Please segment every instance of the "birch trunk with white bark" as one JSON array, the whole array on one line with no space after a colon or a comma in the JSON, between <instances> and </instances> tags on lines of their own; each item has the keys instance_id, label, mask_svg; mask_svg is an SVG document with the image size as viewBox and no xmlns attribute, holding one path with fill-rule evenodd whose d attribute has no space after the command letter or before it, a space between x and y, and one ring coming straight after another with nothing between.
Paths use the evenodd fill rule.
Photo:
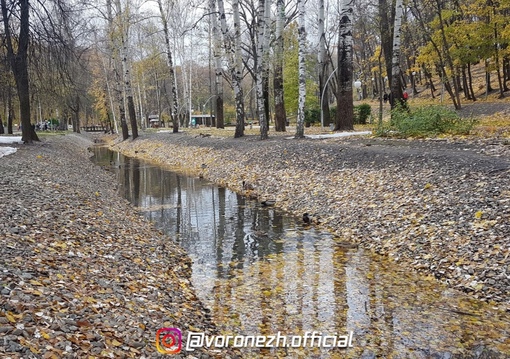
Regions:
<instances>
[{"instance_id":1,"label":"birch trunk with white bark","mask_svg":"<svg viewBox=\"0 0 510 359\"><path fill-rule=\"evenodd\" d=\"M328 76L327 69L328 71L328 63L326 60L325 16L325 7L324 0L319 0L319 17L318 21L319 43L319 51L318 55L319 69L319 85L321 116L321 125L329 125L330 119L329 105L327 84L326 83Z\"/></svg>"},{"instance_id":2,"label":"birch trunk with white bark","mask_svg":"<svg viewBox=\"0 0 510 359\"><path fill-rule=\"evenodd\" d=\"M130 70L127 56L128 52L128 34L129 28L128 9L122 10L121 4L120 0L116 0L118 27L119 25L120 41L120 50L119 48L122 70L123 88L125 97L127 101L129 119L131 127L132 137L134 139L138 137L138 131L132 89L131 85Z\"/></svg>"},{"instance_id":3,"label":"birch trunk with white bark","mask_svg":"<svg viewBox=\"0 0 510 359\"><path fill-rule=\"evenodd\" d=\"M118 47L116 44L118 40L114 37L115 32L114 19L112 9L112 0L107 0L106 4L107 6L107 11L109 30L110 37L109 41L109 45L113 63L113 67L115 83L114 91L117 104L119 108L119 120L120 120L122 136L123 140L127 140L129 137L129 132L126 120L125 106L123 93L122 88L122 84L121 75L119 72L119 61L117 53L119 52Z\"/></svg>"},{"instance_id":4,"label":"birch trunk with white bark","mask_svg":"<svg viewBox=\"0 0 510 359\"><path fill-rule=\"evenodd\" d=\"M298 30L298 74L299 90L297 122L295 138L304 138L304 127L306 91L306 60L305 56L306 52L306 43L305 20L305 0L298 0L299 23Z\"/></svg>"},{"instance_id":5,"label":"birch trunk with white bark","mask_svg":"<svg viewBox=\"0 0 510 359\"><path fill-rule=\"evenodd\" d=\"M339 28L338 49L337 84L338 82L337 99L337 106L336 121L334 131L353 130L354 117L353 94L353 35L352 37L353 26L352 22L353 18L353 4L354 0L342 0L341 3Z\"/></svg>"},{"instance_id":6,"label":"birch trunk with white bark","mask_svg":"<svg viewBox=\"0 0 510 359\"><path fill-rule=\"evenodd\" d=\"M245 119L244 100L243 90L241 85L242 77L242 64L241 41L241 29L239 5L239 0L233 0L232 4L234 19L234 62L233 67L231 64L232 72L232 82L236 106L236 123L235 138L244 136L244 123Z\"/></svg>"},{"instance_id":7,"label":"birch trunk with white bark","mask_svg":"<svg viewBox=\"0 0 510 359\"><path fill-rule=\"evenodd\" d=\"M157 0L161 18L165 40L165 44L167 56L167 66L169 78L169 82L171 87L171 94L172 98L171 101L172 107L171 116L173 127L173 132L177 133L179 129L178 113L177 90L175 84L175 72L174 68L172 50L170 44L170 38L168 26L168 22L163 7L162 0Z\"/></svg>"},{"instance_id":8,"label":"birch trunk with white bark","mask_svg":"<svg viewBox=\"0 0 510 359\"><path fill-rule=\"evenodd\" d=\"M403 0L396 0L395 11L395 16L393 34L392 61L391 86L391 95L390 99L391 107L394 108L397 103L403 101L403 93L401 81L400 58L401 32L401 27L403 12Z\"/></svg>"},{"instance_id":9,"label":"birch trunk with white bark","mask_svg":"<svg viewBox=\"0 0 510 359\"><path fill-rule=\"evenodd\" d=\"M275 33L275 63L273 84L274 90L275 112L275 130L278 132L282 132L286 131L286 113L284 101L283 72L283 57L284 45L283 32L285 20L285 7L284 0L277 0L276 30Z\"/></svg>"},{"instance_id":10,"label":"birch trunk with white bark","mask_svg":"<svg viewBox=\"0 0 510 359\"><path fill-rule=\"evenodd\" d=\"M215 88L214 92L215 98L215 108L216 128L224 128L224 115L223 84L222 54L220 32L218 28L218 15L223 22L225 15L224 8L220 5L220 1L218 1L218 12L216 11L215 0L210 0L209 3L213 42L213 55L215 66Z\"/></svg>"},{"instance_id":11,"label":"birch trunk with white bark","mask_svg":"<svg viewBox=\"0 0 510 359\"><path fill-rule=\"evenodd\" d=\"M260 129L260 138L263 140L268 138L268 125L266 115L264 96L264 86L265 64L265 50L266 52L265 43L266 45L265 35L269 33L266 30L267 23L266 25L267 14L265 14L266 4L269 0L259 0L258 4L257 19L258 23L257 34L257 50L256 59L257 63L256 68L256 83L257 105Z\"/></svg>"}]
</instances>

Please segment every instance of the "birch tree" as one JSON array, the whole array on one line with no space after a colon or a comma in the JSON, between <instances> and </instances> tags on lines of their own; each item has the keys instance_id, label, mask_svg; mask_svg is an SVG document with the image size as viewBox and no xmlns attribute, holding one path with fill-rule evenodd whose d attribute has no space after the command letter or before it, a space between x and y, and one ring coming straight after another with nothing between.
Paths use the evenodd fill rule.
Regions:
<instances>
[{"instance_id":1,"label":"birch tree","mask_svg":"<svg viewBox=\"0 0 510 359\"><path fill-rule=\"evenodd\" d=\"M242 77L243 77L242 70L241 36L241 29L239 5L239 0L233 0L232 4L234 19L234 63L232 79L234 94L236 105L236 125L235 136L236 138L244 136L244 124L245 118L244 99L243 90L241 85Z\"/></svg>"},{"instance_id":2,"label":"birch tree","mask_svg":"<svg viewBox=\"0 0 510 359\"><path fill-rule=\"evenodd\" d=\"M128 126L127 126L125 109L121 83L121 77L119 72L119 68L117 55L118 51L116 44L116 40L117 41L113 15L112 4L112 0L107 0L106 4L107 8L108 34L109 32L109 50L111 54L112 58L112 62L114 73L115 82L115 86L114 91L117 102L119 109L119 118L121 125L121 129L123 141L129 138Z\"/></svg>"},{"instance_id":3,"label":"birch tree","mask_svg":"<svg viewBox=\"0 0 510 359\"><path fill-rule=\"evenodd\" d=\"M214 87L216 121L217 128L224 128L224 114L223 83L223 76L221 46L220 32L218 28L218 20L217 22L218 14L222 22L222 29L225 19L225 15L223 1L218 1L218 12L216 11L215 0L210 0L209 3L213 42L213 54L215 66L215 85ZM222 30L223 32L227 30Z\"/></svg>"},{"instance_id":4,"label":"birch tree","mask_svg":"<svg viewBox=\"0 0 510 359\"><path fill-rule=\"evenodd\" d=\"M353 130L354 117L353 94L353 43L352 38L353 0L341 0L338 45L338 51L337 82L338 86L337 91L337 111L334 131Z\"/></svg>"},{"instance_id":5,"label":"birch tree","mask_svg":"<svg viewBox=\"0 0 510 359\"><path fill-rule=\"evenodd\" d=\"M235 102L236 112L236 127L234 137L237 138L244 136L244 122L245 118L243 89L241 85L242 77L242 65L241 42L240 16L239 5L239 0L232 1L233 21L234 32L233 36L228 30L227 26L223 0L218 0L218 7L220 14L220 19L221 27L225 49L228 59Z\"/></svg>"},{"instance_id":6,"label":"birch tree","mask_svg":"<svg viewBox=\"0 0 510 359\"><path fill-rule=\"evenodd\" d=\"M304 138L304 115L306 95L306 61L305 57L306 51L306 43L305 20L305 0L298 0L299 23L298 32L298 41L299 43L298 56L299 92L297 121L295 138Z\"/></svg>"},{"instance_id":7,"label":"birch tree","mask_svg":"<svg viewBox=\"0 0 510 359\"><path fill-rule=\"evenodd\" d=\"M266 58L265 54L266 50L266 36L269 36L269 32L266 28L268 24L267 23L269 17L269 13L266 8L270 0L259 0L258 4L257 21L258 19L257 27L257 51L256 58L257 56L256 78L257 104L260 129L260 138L263 140L268 138L268 123L266 115L264 92L264 75L266 71Z\"/></svg>"},{"instance_id":8,"label":"birch tree","mask_svg":"<svg viewBox=\"0 0 510 359\"><path fill-rule=\"evenodd\" d=\"M275 43L274 47L275 49L275 61L273 85L274 89L275 113L275 130L278 132L284 132L286 129L286 113L284 99L283 72L283 61L284 41L283 32L285 21L285 7L284 0L277 0L276 4L277 8L276 20Z\"/></svg>"},{"instance_id":9,"label":"birch tree","mask_svg":"<svg viewBox=\"0 0 510 359\"><path fill-rule=\"evenodd\" d=\"M327 72L328 67L328 63L326 60L326 45L325 22L325 7L324 0L319 0L319 13L318 22L319 44L318 63L319 61L319 86L320 100L321 102L319 106L322 114L323 122L329 124L330 120L329 101L324 101L324 95L327 99L327 90L326 83L328 75Z\"/></svg>"},{"instance_id":10,"label":"birch tree","mask_svg":"<svg viewBox=\"0 0 510 359\"><path fill-rule=\"evenodd\" d=\"M392 60L391 85L391 105L393 109L398 101L400 101L403 97L403 93L401 81L400 58L401 32L401 28L403 12L403 0L396 0L395 10L395 15L393 35Z\"/></svg>"},{"instance_id":11,"label":"birch tree","mask_svg":"<svg viewBox=\"0 0 510 359\"><path fill-rule=\"evenodd\" d=\"M166 15L164 11L163 6L162 0L157 0L158 5L160 13L161 22L162 22L165 41L165 48L167 57L167 67L169 79L169 83L171 87L171 92L172 100L171 98L172 107L171 116L173 127L173 132L177 133L179 129L178 112L179 109L177 99L177 91L175 77L175 73L173 61L173 55L170 43L170 37L168 23Z\"/></svg>"},{"instance_id":12,"label":"birch tree","mask_svg":"<svg viewBox=\"0 0 510 359\"><path fill-rule=\"evenodd\" d=\"M129 19L129 4L123 12L120 0L116 0L117 14L117 23L119 28L120 44L120 58L122 66L122 70L123 88L127 103L129 118L131 127L132 137L135 140L138 136L138 129L136 117L136 113L134 105L133 94L131 83L131 76L130 65L128 61Z\"/></svg>"}]
</instances>

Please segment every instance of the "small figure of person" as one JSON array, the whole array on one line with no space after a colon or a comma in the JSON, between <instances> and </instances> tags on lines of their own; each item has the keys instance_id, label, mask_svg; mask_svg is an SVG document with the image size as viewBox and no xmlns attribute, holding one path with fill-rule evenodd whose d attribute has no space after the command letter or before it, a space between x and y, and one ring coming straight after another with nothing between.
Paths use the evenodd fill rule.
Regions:
<instances>
[{"instance_id":1,"label":"small figure of person","mask_svg":"<svg viewBox=\"0 0 510 359\"><path fill-rule=\"evenodd\" d=\"M403 95L403 99L405 103L408 99L409 97L409 96L407 92L407 90L404 90Z\"/></svg>"},{"instance_id":2,"label":"small figure of person","mask_svg":"<svg viewBox=\"0 0 510 359\"><path fill-rule=\"evenodd\" d=\"M389 97L387 93L384 93L383 98L384 103L386 103L388 101Z\"/></svg>"}]
</instances>

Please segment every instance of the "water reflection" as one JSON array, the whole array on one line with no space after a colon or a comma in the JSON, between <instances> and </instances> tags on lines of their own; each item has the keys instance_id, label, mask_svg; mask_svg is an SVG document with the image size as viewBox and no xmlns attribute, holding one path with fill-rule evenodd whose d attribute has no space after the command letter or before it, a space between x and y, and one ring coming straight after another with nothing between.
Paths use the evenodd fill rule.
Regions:
<instances>
[{"instance_id":1,"label":"water reflection","mask_svg":"<svg viewBox=\"0 0 510 359\"><path fill-rule=\"evenodd\" d=\"M343 335L353 331L353 348L291 348L243 350L243 357L362 358L388 357L395 358L419 358L488 357L496 352L503 353L500 357L510 357L510 314L495 310L490 306L440 286L434 280L418 277L389 261L359 250L346 249L328 233L302 227L297 221L270 207L264 207L224 188L215 187L200 179L184 177L155 166L99 148L94 161L117 174L122 193L163 231L167 233L186 249L193 261L193 283L199 296L212 311L213 317L225 334L272 335L279 332L285 335L301 335L308 331L331 335ZM485 356L474 355L483 352Z\"/></svg>"}]
</instances>

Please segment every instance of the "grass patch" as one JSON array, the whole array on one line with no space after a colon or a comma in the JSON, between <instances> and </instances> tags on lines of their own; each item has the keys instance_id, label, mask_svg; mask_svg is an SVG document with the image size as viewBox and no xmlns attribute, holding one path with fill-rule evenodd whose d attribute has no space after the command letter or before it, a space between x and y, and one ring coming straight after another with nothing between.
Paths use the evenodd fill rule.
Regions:
<instances>
[{"instance_id":1,"label":"grass patch","mask_svg":"<svg viewBox=\"0 0 510 359\"><path fill-rule=\"evenodd\" d=\"M425 106L419 107L413 110L399 106L392 111L390 121L375 131L378 136L411 137L432 137L440 135L466 135L470 133L478 122L478 119L472 118L461 118L455 111L444 106Z\"/></svg>"}]
</instances>

